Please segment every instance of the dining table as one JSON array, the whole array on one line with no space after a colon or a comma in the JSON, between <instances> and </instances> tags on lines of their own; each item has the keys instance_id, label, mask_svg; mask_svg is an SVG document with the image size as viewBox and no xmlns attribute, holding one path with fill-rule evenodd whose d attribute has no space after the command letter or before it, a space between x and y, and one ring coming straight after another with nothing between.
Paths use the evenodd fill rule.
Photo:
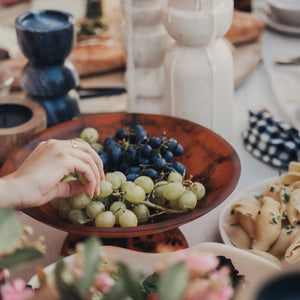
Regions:
<instances>
[{"instance_id":1,"label":"dining table","mask_svg":"<svg viewBox=\"0 0 300 300\"><path fill-rule=\"evenodd\" d=\"M181 226L180 229L186 239L189 246L205 242L216 242L223 243L219 231L219 216L222 210L231 197L247 187L267 178L271 178L286 171L265 163L253 156L253 154L246 150L242 137L242 131L248 126L248 111L252 109L266 109L275 116L284 121L289 121L283 113L275 100L274 91L270 83L269 77L266 70L266 65L272 62L273 57L278 55L291 56L295 56L300 54L300 41L299 36L291 35L273 30L267 27L260 39L261 47L261 58L260 62L249 76L235 88L233 105L234 117L234 126L231 134L232 138L230 142L232 146L238 154L241 165L241 174L237 186L229 197L220 205L208 213L191 222ZM29 225L33 227L35 236L44 236L47 249L45 257L38 260L21 270L12 272L12 278L21 277L28 281L36 272L35 267L40 266L44 267L58 260L61 256L61 248L66 238L68 233L51 227L40 222L32 218L20 211L16 212L21 223ZM122 84L124 72L119 72L110 75ZM14 96L13 90L10 96Z\"/></svg>"}]
</instances>

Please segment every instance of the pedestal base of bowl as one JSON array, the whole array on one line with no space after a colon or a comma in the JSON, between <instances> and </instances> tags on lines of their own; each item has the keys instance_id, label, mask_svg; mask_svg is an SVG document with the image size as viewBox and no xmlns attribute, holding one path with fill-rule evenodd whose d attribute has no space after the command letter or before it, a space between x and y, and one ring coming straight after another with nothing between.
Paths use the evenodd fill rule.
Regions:
<instances>
[{"instance_id":1,"label":"pedestal base of bowl","mask_svg":"<svg viewBox=\"0 0 300 300\"><path fill-rule=\"evenodd\" d=\"M137 251L152 253L156 253L166 249L169 251L176 251L182 249L188 248L188 244L184 236L181 231L177 228L156 234L147 235L138 237L128 238L100 238L102 244L104 245L115 246ZM68 234L63 244L61 251L61 256L67 256L75 251L75 247L78 242L82 242L88 238L83 236L72 234Z\"/></svg>"}]
</instances>

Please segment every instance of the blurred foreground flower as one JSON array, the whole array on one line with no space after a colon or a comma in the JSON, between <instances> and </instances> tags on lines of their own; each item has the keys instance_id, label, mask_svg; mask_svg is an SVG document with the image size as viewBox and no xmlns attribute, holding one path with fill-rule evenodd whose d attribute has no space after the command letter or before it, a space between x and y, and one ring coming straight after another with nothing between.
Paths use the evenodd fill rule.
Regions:
<instances>
[{"instance_id":1,"label":"blurred foreground flower","mask_svg":"<svg viewBox=\"0 0 300 300\"><path fill-rule=\"evenodd\" d=\"M188 251L166 252L162 254L162 258L152 274L142 274L124 262L110 262L102 255L99 238L88 238L84 244L79 244L77 248L78 252L72 264L66 264L63 259L57 262L53 273L47 274L40 270L38 274L40 281L40 288L33 290L27 287L22 279L14 281L13 283L5 282L6 269L10 269L22 266L29 261L43 254L43 239L33 243L24 237L24 232L28 233L32 232L28 228L24 231L18 223L13 211L0 211L0 239L10 236L7 245L0 247L0 300L35 300L39 299L48 300L68 299L77 300L179 300L229 300L233 298L236 285L242 279L229 260L223 257L216 257L209 253L203 253L196 251Z\"/></svg>"}]
</instances>

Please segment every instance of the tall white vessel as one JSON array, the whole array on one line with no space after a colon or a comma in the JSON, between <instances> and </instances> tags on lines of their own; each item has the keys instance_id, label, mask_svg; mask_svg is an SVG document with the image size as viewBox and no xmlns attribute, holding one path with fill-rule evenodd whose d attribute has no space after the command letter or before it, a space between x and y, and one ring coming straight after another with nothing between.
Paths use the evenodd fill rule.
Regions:
<instances>
[{"instance_id":1,"label":"tall white vessel","mask_svg":"<svg viewBox=\"0 0 300 300\"><path fill-rule=\"evenodd\" d=\"M165 71L165 95L169 110L168 114L196 122L213 130L230 141L231 137L233 118L233 105L232 105L234 89L233 60L231 51L227 44L222 38L230 27L233 15L233 0L162 0L162 21L168 33L175 41L174 45L166 52L164 65ZM227 119L226 126L221 120Z\"/></svg>"},{"instance_id":2,"label":"tall white vessel","mask_svg":"<svg viewBox=\"0 0 300 300\"><path fill-rule=\"evenodd\" d=\"M167 104L164 100L165 86L165 80L163 63L166 50L171 40L166 31L161 21L161 0L121 0L121 5L124 17L124 21L121 28L123 40L127 57L127 65L125 78L128 95L128 112L141 112L167 114L168 110Z\"/></svg>"}]
</instances>

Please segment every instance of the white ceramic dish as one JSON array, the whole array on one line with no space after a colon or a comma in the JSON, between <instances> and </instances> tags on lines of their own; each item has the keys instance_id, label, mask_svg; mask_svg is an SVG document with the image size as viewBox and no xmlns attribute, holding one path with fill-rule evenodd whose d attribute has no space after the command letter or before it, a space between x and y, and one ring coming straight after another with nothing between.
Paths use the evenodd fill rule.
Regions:
<instances>
[{"instance_id":1,"label":"white ceramic dish","mask_svg":"<svg viewBox=\"0 0 300 300\"><path fill-rule=\"evenodd\" d=\"M277 16L271 13L272 12L264 11L266 12L261 12L260 17L268 27L272 29L281 33L298 36L300 36L300 26L295 26L287 24L282 23Z\"/></svg>"},{"instance_id":2,"label":"white ceramic dish","mask_svg":"<svg viewBox=\"0 0 300 300\"><path fill-rule=\"evenodd\" d=\"M229 197L226 203L227 203L222 210L219 217L219 229L221 237L223 241L226 245L233 246L228 236L223 228L223 224L228 223L230 218L230 214L231 208L234 203L239 201L242 197L248 196L259 195L266 187L267 189L268 184L273 182L280 178L277 176L278 177L269 178L262 181L256 183L248 187L236 194L231 197Z\"/></svg>"},{"instance_id":3,"label":"white ceramic dish","mask_svg":"<svg viewBox=\"0 0 300 300\"><path fill-rule=\"evenodd\" d=\"M247 282L246 288L250 288L257 280L260 281L269 277L276 272L281 271L281 268L269 261L243 250L234 247L219 243L214 243L202 243L180 251L188 251L192 249L199 251L212 253L217 256L222 255L230 259L235 267L241 275L244 275ZM158 253L149 253L139 252L122 248L109 246L102 246L103 255L104 255L109 263L110 260L119 261L123 261L133 266L135 269L140 271L147 275L153 272L158 262L164 254ZM29 284L34 288L39 287L39 282L36 275L30 279ZM47 275L51 275L53 272L55 267L55 263L46 267L44 271ZM72 264L77 254L64 258L64 261L68 264ZM238 299L243 299L242 297Z\"/></svg>"},{"instance_id":4,"label":"white ceramic dish","mask_svg":"<svg viewBox=\"0 0 300 300\"><path fill-rule=\"evenodd\" d=\"M275 14L279 19L282 23L294 26L298 26L300 29L300 1L298 0L267 0L267 2L271 10L271 12Z\"/></svg>"}]
</instances>

